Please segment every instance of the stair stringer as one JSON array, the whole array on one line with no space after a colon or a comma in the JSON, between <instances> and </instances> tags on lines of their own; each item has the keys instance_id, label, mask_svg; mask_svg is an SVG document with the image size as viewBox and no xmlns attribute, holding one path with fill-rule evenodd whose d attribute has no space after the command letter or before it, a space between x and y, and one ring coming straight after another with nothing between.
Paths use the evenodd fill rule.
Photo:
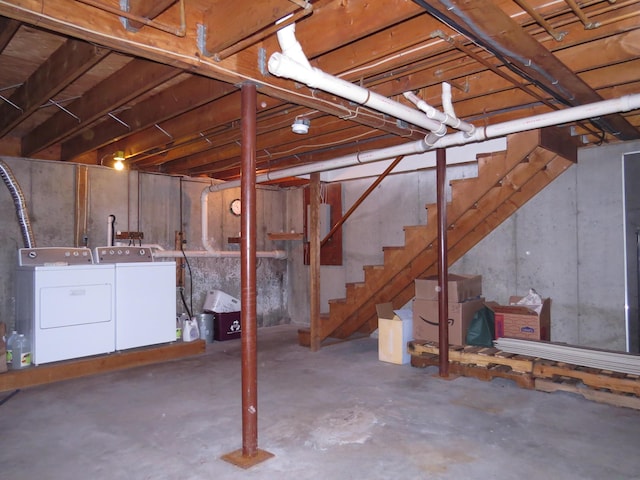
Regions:
<instances>
[{"instance_id":1,"label":"stair stringer","mask_svg":"<svg viewBox=\"0 0 640 480\"><path fill-rule=\"evenodd\" d=\"M478 160L478 177L452 181L452 200L447 206L448 241L448 254L449 264L454 263L514 212L573 163L545 147L540 147L541 141L540 130L508 136L508 151L481 156ZM329 316L321 324L321 339L331 336L345 339L357 331L370 332L377 328L376 304L390 301L397 309L414 297L414 279L421 276L436 273L437 255L437 222L433 221L435 208L428 209L428 225L414 226L405 228L405 245L401 247L389 247L389 254L385 248L385 260L383 266L365 266L365 281L348 290L346 298L330 302Z\"/></svg>"}]
</instances>

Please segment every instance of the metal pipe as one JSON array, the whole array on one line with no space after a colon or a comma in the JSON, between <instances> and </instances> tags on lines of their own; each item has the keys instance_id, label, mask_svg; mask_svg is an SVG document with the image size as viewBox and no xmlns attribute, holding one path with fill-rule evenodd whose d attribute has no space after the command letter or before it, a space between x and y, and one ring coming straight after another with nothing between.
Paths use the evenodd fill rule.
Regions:
<instances>
[{"instance_id":1,"label":"metal pipe","mask_svg":"<svg viewBox=\"0 0 640 480\"><path fill-rule=\"evenodd\" d=\"M309 264L310 312L310 350L314 352L320 350L321 340L320 298L321 264L321 249L319 220L320 190L320 174L317 172L310 175L310 197L309 201L310 215L308 227L309 237Z\"/></svg>"},{"instance_id":2,"label":"metal pipe","mask_svg":"<svg viewBox=\"0 0 640 480\"><path fill-rule=\"evenodd\" d=\"M13 199L19 224L23 239L23 244L24 248L33 248L36 246L26 205L26 202L22 191L9 166L4 161L0 159L0 174Z\"/></svg>"},{"instance_id":3,"label":"metal pipe","mask_svg":"<svg viewBox=\"0 0 640 480\"><path fill-rule=\"evenodd\" d=\"M559 32L552 27L539 13L524 0L515 0L516 3L524 10L541 26L557 41L562 41L565 36L568 32L564 31Z\"/></svg>"},{"instance_id":4,"label":"metal pipe","mask_svg":"<svg viewBox=\"0 0 640 480\"><path fill-rule=\"evenodd\" d=\"M256 176L256 110L257 98L256 85L252 83L244 83L241 89L241 108L242 112L241 127L242 142L241 147L242 168L241 177L241 197L242 201L241 224L241 292L242 332L241 340L242 362L242 457L253 457L257 455L257 353L256 349L257 337L256 312Z\"/></svg>"},{"instance_id":5,"label":"metal pipe","mask_svg":"<svg viewBox=\"0 0 640 480\"><path fill-rule=\"evenodd\" d=\"M565 0L565 1L584 25L585 29L593 29L598 27L601 25L597 22L592 22L584 13L574 0Z\"/></svg>"},{"instance_id":6,"label":"metal pipe","mask_svg":"<svg viewBox=\"0 0 640 480\"><path fill-rule=\"evenodd\" d=\"M448 264L447 241L447 226L445 182L446 180L446 149L438 148L436 152L437 207L438 227L438 282L440 289L438 296L439 304L439 376L446 378L449 374L449 363L448 348L449 344L448 327Z\"/></svg>"}]
</instances>

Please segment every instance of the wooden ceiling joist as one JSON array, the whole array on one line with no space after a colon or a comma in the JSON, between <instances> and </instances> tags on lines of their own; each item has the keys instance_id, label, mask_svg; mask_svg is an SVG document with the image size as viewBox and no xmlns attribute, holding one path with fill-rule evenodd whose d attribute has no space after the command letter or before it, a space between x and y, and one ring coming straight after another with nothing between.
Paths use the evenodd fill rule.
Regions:
<instances>
[{"instance_id":1,"label":"wooden ceiling joist","mask_svg":"<svg viewBox=\"0 0 640 480\"><path fill-rule=\"evenodd\" d=\"M68 85L104 58L109 51L95 46L86 42L70 39L54 52L11 96L8 102L4 102L0 107L0 138L61 91Z\"/></svg>"},{"instance_id":2,"label":"wooden ceiling joist","mask_svg":"<svg viewBox=\"0 0 640 480\"><path fill-rule=\"evenodd\" d=\"M69 137L130 100L178 75L181 71L172 67L140 59L134 59L126 67L126 79L120 71L108 77L80 98L69 105L67 109L71 114L64 111L58 112L25 136L22 141L22 152L23 156L29 156L46 148L57 142Z\"/></svg>"},{"instance_id":3,"label":"wooden ceiling joist","mask_svg":"<svg viewBox=\"0 0 640 480\"><path fill-rule=\"evenodd\" d=\"M505 64L514 64L524 77L535 82L567 105L574 106L596 102L603 99L596 92L551 52L539 43L501 9L491 2L471 3L458 0L441 0L432 4L442 18L447 18L450 23L460 26L487 49L502 57ZM612 134L624 140L640 138L640 133L620 115L610 115L599 121L601 126Z\"/></svg>"},{"instance_id":4,"label":"wooden ceiling joist","mask_svg":"<svg viewBox=\"0 0 640 480\"><path fill-rule=\"evenodd\" d=\"M61 156L62 160L68 160L86 152L97 149L114 140L118 140L151 127L160 122L177 117L189 111L213 101L236 90L234 86L205 77L193 76L188 78L175 87L161 92L145 100L118 114L118 121L110 119L99 123L82 132L69 140L63 142ZM130 151L122 147L125 152ZM162 140L166 142L166 137Z\"/></svg>"}]
</instances>

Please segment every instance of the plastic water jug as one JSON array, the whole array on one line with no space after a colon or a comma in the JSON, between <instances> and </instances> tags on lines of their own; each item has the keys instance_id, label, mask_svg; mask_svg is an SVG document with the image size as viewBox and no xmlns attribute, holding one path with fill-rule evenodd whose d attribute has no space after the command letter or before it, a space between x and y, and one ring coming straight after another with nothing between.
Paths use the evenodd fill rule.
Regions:
<instances>
[{"instance_id":1,"label":"plastic water jug","mask_svg":"<svg viewBox=\"0 0 640 480\"><path fill-rule=\"evenodd\" d=\"M184 321L183 330L183 341L188 342L194 341L199 339L199 332L197 320L193 317L192 319Z\"/></svg>"},{"instance_id":2,"label":"plastic water jug","mask_svg":"<svg viewBox=\"0 0 640 480\"><path fill-rule=\"evenodd\" d=\"M18 333L14 329L7 339L6 344L6 362L8 366L10 366L12 362L13 344L18 337Z\"/></svg>"},{"instance_id":3,"label":"plastic water jug","mask_svg":"<svg viewBox=\"0 0 640 480\"><path fill-rule=\"evenodd\" d=\"M18 334L17 339L13 342L12 349L12 369L18 369L25 368L31 365L31 345L27 337L24 336L24 334Z\"/></svg>"}]
</instances>

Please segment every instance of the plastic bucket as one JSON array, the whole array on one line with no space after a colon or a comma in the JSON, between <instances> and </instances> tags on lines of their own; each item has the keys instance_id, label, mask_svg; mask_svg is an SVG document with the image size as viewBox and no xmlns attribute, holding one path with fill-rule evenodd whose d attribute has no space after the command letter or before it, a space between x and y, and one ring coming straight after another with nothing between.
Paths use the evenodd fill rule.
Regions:
<instances>
[{"instance_id":1,"label":"plastic bucket","mask_svg":"<svg viewBox=\"0 0 640 480\"><path fill-rule=\"evenodd\" d=\"M208 343L213 343L213 329L214 313L201 313L196 315L197 323L199 328L200 334L200 339L204 340Z\"/></svg>"}]
</instances>

